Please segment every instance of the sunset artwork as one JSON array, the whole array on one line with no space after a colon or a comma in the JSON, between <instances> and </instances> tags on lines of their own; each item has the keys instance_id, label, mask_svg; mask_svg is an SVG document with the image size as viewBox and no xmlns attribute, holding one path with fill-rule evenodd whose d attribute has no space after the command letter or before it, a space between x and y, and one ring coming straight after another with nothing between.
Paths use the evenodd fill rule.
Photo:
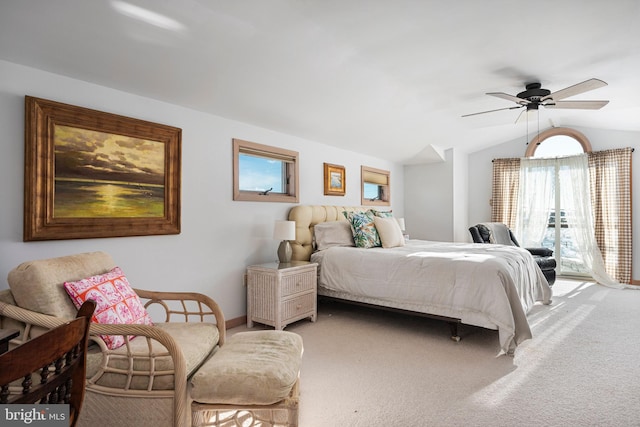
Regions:
<instances>
[{"instance_id":1,"label":"sunset artwork","mask_svg":"<svg viewBox=\"0 0 640 427\"><path fill-rule=\"evenodd\" d=\"M54 130L55 172L53 218L142 218L163 217L165 213L165 144L161 142L69 126L56 125Z\"/></svg>"}]
</instances>

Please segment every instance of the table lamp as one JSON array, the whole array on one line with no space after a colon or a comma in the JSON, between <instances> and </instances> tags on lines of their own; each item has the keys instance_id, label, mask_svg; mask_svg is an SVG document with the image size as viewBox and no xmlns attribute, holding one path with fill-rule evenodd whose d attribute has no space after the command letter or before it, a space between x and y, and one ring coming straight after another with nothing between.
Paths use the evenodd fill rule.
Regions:
<instances>
[{"instance_id":1,"label":"table lamp","mask_svg":"<svg viewBox=\"0 0 640 427\"><path fill-rule=\"evenodd\" d=\"M295 240L296 236L295 231L295 221L278 220L275 222L273 238L277 240L282 240L278 248L278 258L280 263L288 263L291 261L292 253L292 249L289 240Z\"/></svg>"}]
</instances>

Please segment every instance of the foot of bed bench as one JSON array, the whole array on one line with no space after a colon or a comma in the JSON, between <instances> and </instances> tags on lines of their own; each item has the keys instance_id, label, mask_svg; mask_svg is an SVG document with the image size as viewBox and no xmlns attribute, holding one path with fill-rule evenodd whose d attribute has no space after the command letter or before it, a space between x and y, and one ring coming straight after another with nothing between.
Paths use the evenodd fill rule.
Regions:
<instances>
[{"instance_id":1,"label":"foot of bed bench","mask_svg":"<svg viewBox=\"0 0 640 427\"><path fill-rule=\"evenodd\" d=\"M450 329L451 333L451 339L456 342L458 342L462 339L461 338L458 333L458 323L456 322L449 322Z\"/></svg>"}]
</instances>

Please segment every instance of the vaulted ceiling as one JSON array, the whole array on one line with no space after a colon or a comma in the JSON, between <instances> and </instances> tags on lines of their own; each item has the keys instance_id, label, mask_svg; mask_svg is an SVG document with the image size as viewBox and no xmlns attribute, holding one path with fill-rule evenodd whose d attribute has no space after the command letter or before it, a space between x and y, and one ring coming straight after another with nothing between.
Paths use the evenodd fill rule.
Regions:
<instances>
[{"instance_id":1,"label":"vaulted ceiling","mask_svg":"<svg viewBox=\"0 0 640 427\"><path fill-rule=\"evenodd\" d=\"M312 140L399 162L408 163L437 160L437 154L451 147L471 151L527 136L527 129L571 126L640 131L640 3L636 0L484 0L437 1L433 0L250 0L228 1L202 0L42 0L0 1L0 59L21 64ZM578 110L540 109L529 124L515 122L519 111L507 110L463 118L464 114L513 106L509 100L484 95L488 92L520 93L527 82L539 82L552 92L591 78L603 79L609 85L574 97L610 101L602 110Z\"/></svg>"}]
</instances>

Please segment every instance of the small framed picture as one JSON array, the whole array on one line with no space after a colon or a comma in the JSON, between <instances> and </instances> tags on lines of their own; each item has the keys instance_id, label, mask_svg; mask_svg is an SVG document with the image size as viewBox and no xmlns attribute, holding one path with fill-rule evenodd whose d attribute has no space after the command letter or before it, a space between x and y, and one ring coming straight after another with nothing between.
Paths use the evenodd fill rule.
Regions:
<instances>
[{"instance_id":1,"label":"small framed picture","mask_svg":"<svg viewBox=\"0 0 640 427\"><path fill-rule=\"evenodd\" d=\"M324 163L324 195L344 196L346 191L346 184L345 167L340 165Z\"/></svg>"}]
</instances>

